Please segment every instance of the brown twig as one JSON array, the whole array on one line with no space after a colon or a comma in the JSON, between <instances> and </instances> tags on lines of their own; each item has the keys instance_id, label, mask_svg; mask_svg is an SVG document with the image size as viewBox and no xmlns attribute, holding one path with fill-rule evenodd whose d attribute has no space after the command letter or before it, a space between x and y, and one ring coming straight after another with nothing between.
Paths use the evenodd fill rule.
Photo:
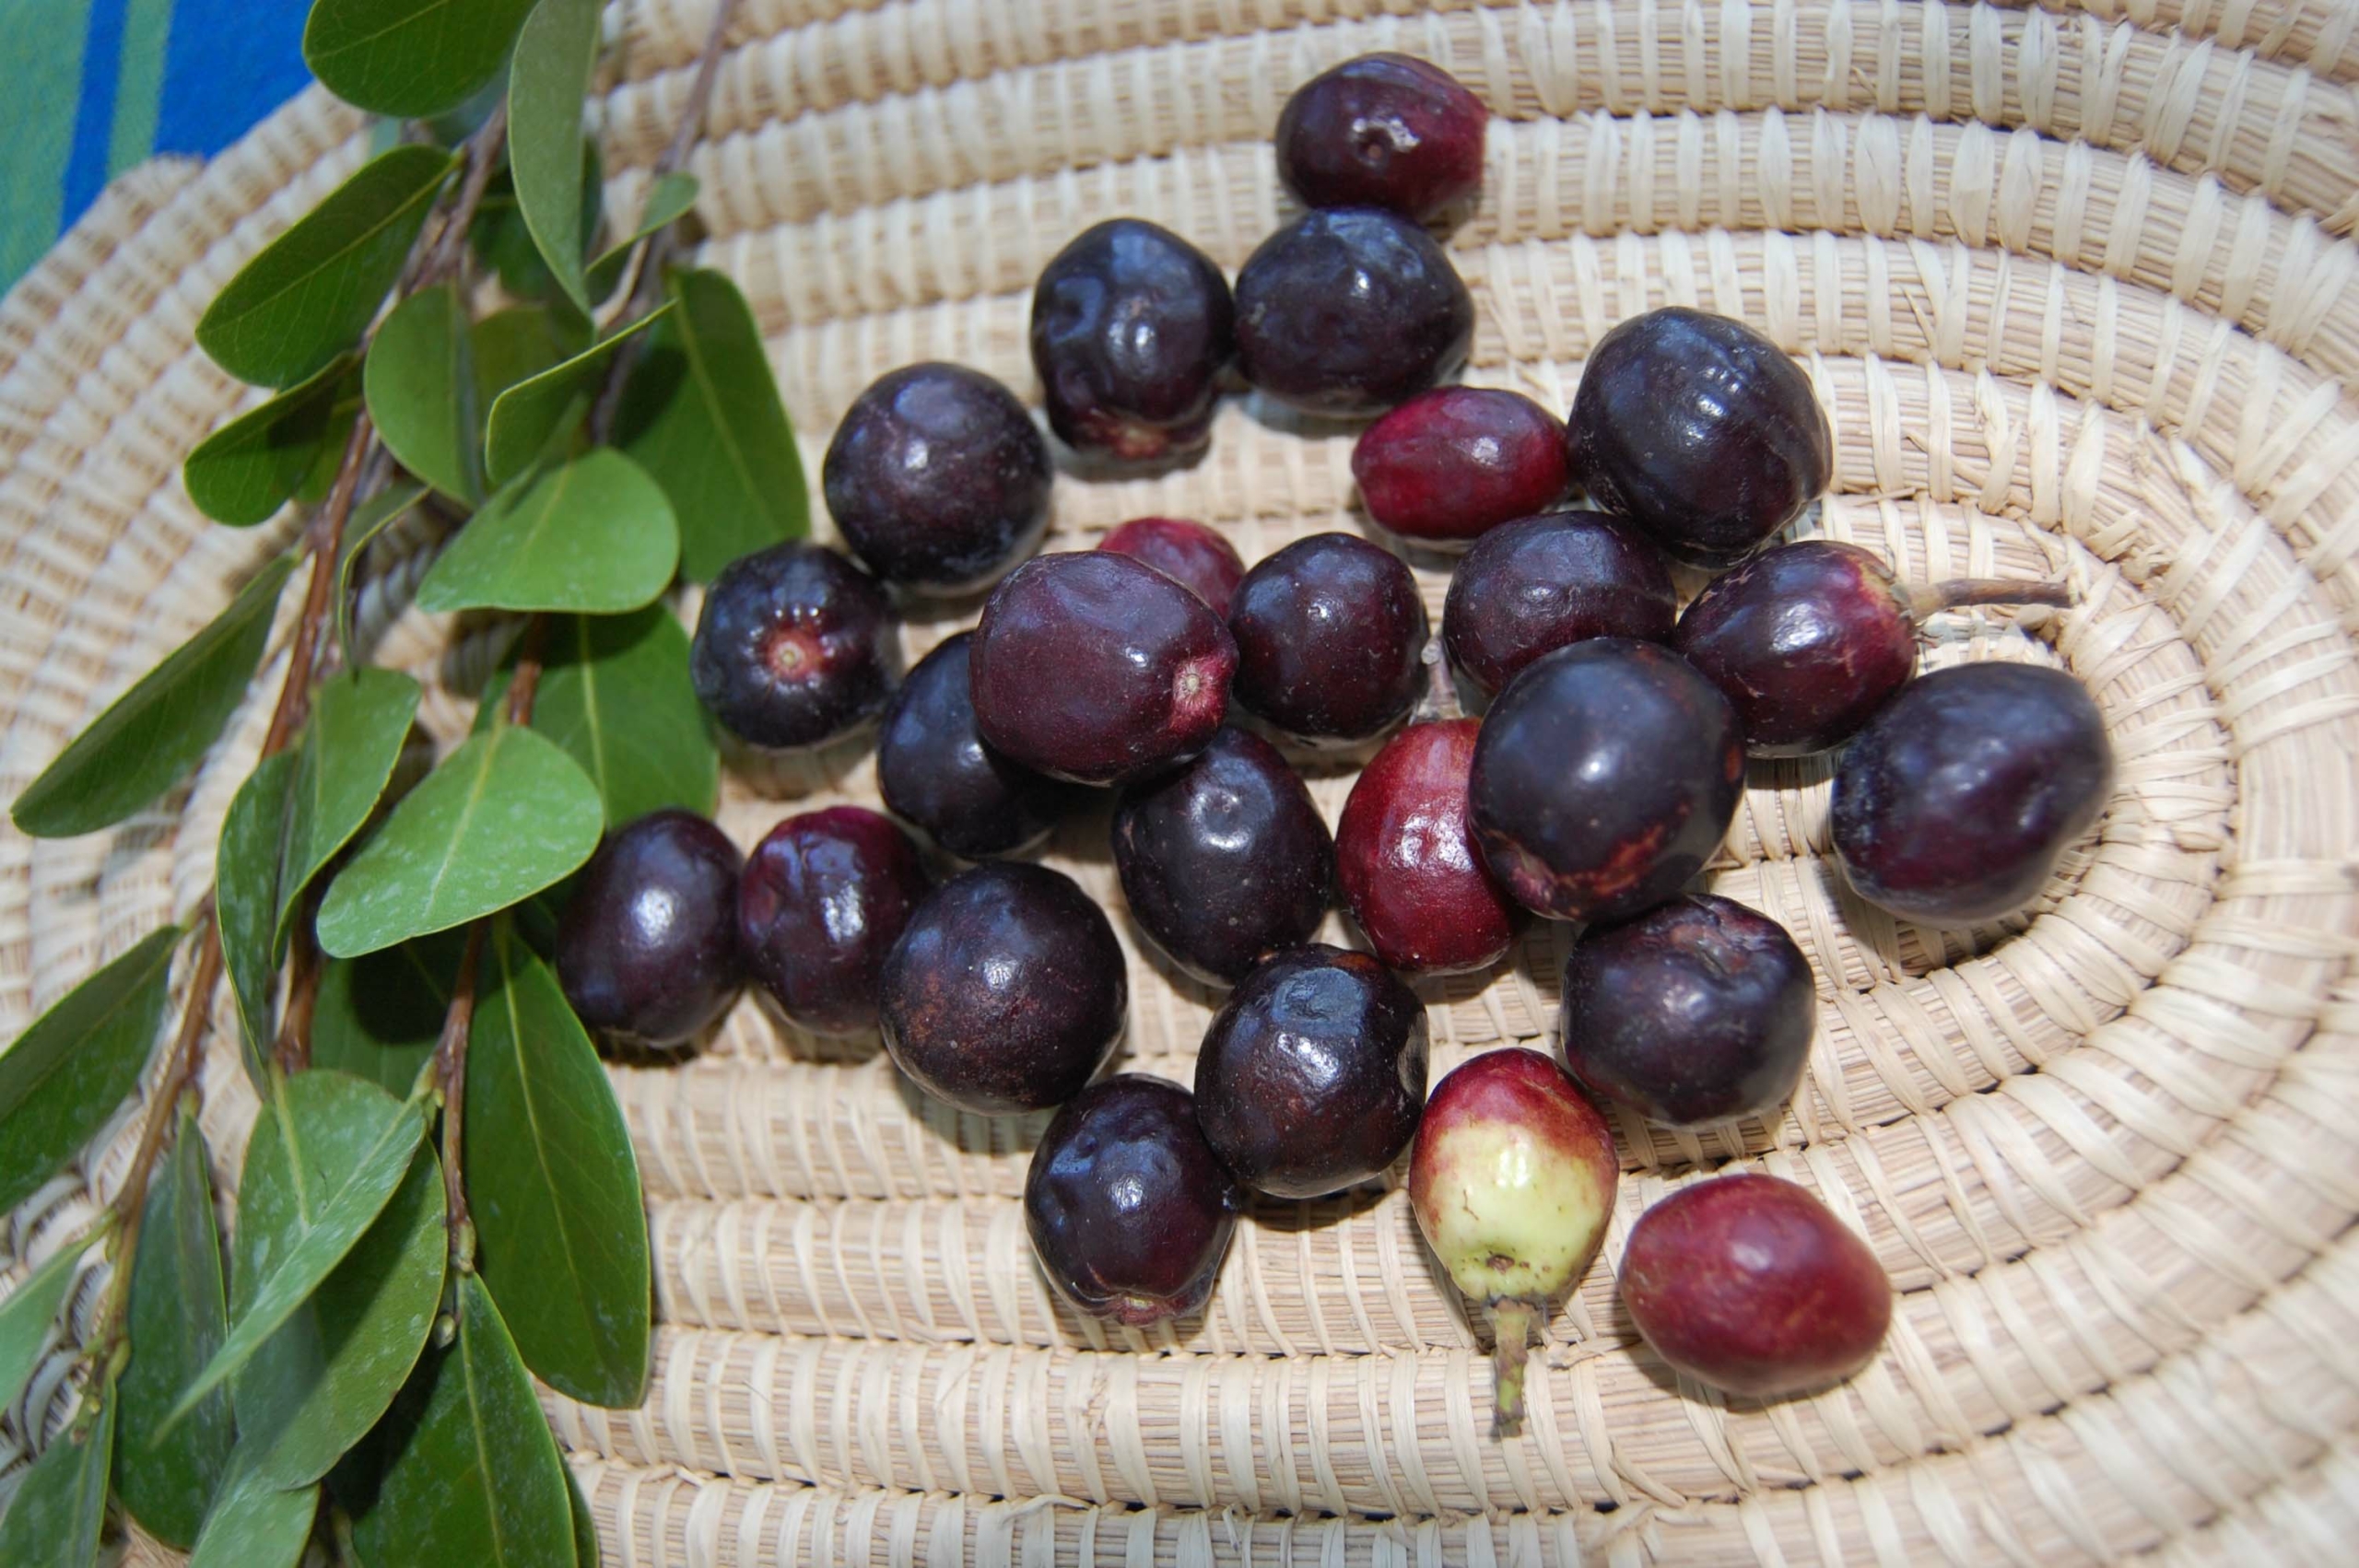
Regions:
<instances>
[{"instance_id":1,"label":"brown twig","mask_svg":"<svg viewBox=\"0 0 2359 1568\"><path fill-rule=\"evenodd\" d=\"M420 292L460 275L472 224L497 168L506 130L507 110L504 101L497 107L464 146L468 167L457 201L438 234L409 292Z\"/></svg>"},{"instance_id":2,"label":"brown twig","mask_svg":"<svg viewBox=\"0 0 2359 1568\"><path fill-rule=\"evenodd\" d=\"M464 952L435 1053L437 1078L443 1091L442 1163L452 1265L463 1273L473 1267L473 1233L465 1192L463 1158L466 1068L479 963L488 922L479 920L471 925Z\"/></svg>"}]
</instances>

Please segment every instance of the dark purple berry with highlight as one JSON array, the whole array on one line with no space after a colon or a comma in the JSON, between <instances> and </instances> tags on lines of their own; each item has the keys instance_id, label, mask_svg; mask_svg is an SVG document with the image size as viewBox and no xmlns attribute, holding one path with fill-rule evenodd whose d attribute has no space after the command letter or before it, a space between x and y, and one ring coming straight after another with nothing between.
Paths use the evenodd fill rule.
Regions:
<instances>
[{"instance_id":1,"label":"dark purple berry with highlight","mask_svg":"<svg viewBox=\"0 0 2359 1568\"><path fill-rule=\"evenodd\" d=\"M1312 415L1359 418L1381 412L1437 384L1464 362L1474 329L1473 298L1442 248L1416 224L1376 208L1348 208L1308 213L1263 240L1238 274L1236 290L1240 369L1257 389Z\"/></svg>"},{"instance_id":2,"label":"dark purple berry with highlight","mask_svg":"<svg viewBox=\"0 0 2359 1568\"><path fill-rule=\"evenodd\" d=\"M726 568L707 590L693 642L689 673L698 700L729 732L757 747L792 750L816 746L848 733L875 717L890 696L900 668L897 616L883 588L836 553L816 545L790 542L742 557Z\"/></svg>"},{"instance_id":3,"label":"dark purple berry with highlight","mask_svg":"<svg viewBox=\"0 0 2359 1568\"><path fill-rule=\"evenodd\" d=\"M880 723L876 763L879 790L887 807L950 854L976 860L1016 853L1043 838L1064 814L1081 802L1085 791L1016 763L983 742L973 708L969 666L972 634L961 632L946 639L910 670Z\"/></svg>"},{"instance_id":4,"label":"dark purple berry with highlight","mask_svg":"<svg viewBox=\"0 0 2359 1568\"><path fill-rule=\"evenodd\" d=\"M875 1025L877 986L884 960L931 885L916 848L891 820L861 807L841 806L795 815L780 823L749 856L737 898L738 934L748 968L792 1021L818 1034L855 1034Z\"/></svg>"},{"instance_id":5,"label":"dark purple berry with highlight","mask_svg":"<svg viewBox=\"0 0 2359 1568\"><path fill-rule=\"evenodd\" d=\"M1366 54L1333 67L1297 88L1282 111L1275 136L1281 175L1297 195L1312 207L1381 206L1423 222L1473 193L1481 185L1487 115L1481 99L1440 67L1402 53Z\"/></svg>"},{"instance_id":6,"label":"dark purple berry with highlight","mask_svg":"<svg viewBox=\"0 0 2359 1568\"><path fill-rule=\"evenodd\" d=\"M1608 636L1664 642L1675 629L1676 596L1668 564L1651 540L1628 521L1597 512L1567 511L1511 521L1486 533L1457 566L1445 602L1442 639L1452 666L1486 695L1496 693L1526 666L1553 650L1587 638Z\"/></svg>"},{"instance_id":7,"label":"dark purple berry with highlight","mask_svg":"<svg viewBox=\"0 0 2359 1568\"><path fill-rule=\"evenodd\" d=\"M1234 307L1227 282L1208 256L1168 230L1135 217L1099 222L1072 240L1044 269L1034 294L1029 336L1032 359L1043 387L1050 427L1069 446L1129 462L1185 456L1206 445L1222 374L1235 356Z\"/></svg>"},{"instance_id":8,"label":"dark purple berry with highlight","mask_svg":"<svg viewBox=\"0 0 2359 1568\"><path fill-rule=\"evenodd\" d=\"M1305 740L1358 740L1375 735L1407 714L1426 680L1421 656L1427 638L1427 621L1414 577L1397 556L1355 534L1325 532L1297 541L1266 557L1248 573L1232 602L1229 621L1238 652L1234 695L1239 705L1284 731Z\"/></svg>"},{"instance_id":9,"label":"dark purple berry with highlight","mask_svg":"<svg viewBox=\"0 0 2359 1568\"><path fill-rule=\"evenodd\" d=\"M742 858L734 843L710 821L685 811L664 810L643 816L611 833L577 878L558 924L555 962L560 985L584 1025L612 1037L643 1046L672 1047L692 1039L723 1013L741 989L744 973L734 921Z\"/></svg>"}]
</instances>

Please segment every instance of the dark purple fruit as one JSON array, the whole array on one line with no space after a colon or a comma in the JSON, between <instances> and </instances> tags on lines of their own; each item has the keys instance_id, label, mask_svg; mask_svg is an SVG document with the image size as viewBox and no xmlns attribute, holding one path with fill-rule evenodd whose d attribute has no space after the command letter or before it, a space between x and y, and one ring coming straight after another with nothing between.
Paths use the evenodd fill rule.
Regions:
<instances>
[{"instance_id":1,"label":"dark purple fruit","mask_svg":"<svg viewBox=\"0 0 2359 1568\"><path fill-rule=\"evenodd\" d=\"M918 908L886 960L879 989L884 1042L897 1065L925 1092L960 1109L992 1117L1062 1105L1086 1085L1123 1033L1128 985L1122 951L1105 915L1071 877L1026 862L991 862L967 871L937 888Z\"/></svg>"},{"instance_id":2,"label":"dark purple fruit","mask_svg":"<svg viewBox=\"0 0 2359 1568\"><path fill-rule=\"evenodd\" d=\"M1233 545L1218 532L1191 520L1163 517L1143 517L1127 521L1109 532L1097 547L1138 558L1191 591L1217 614L1226 618L1234 591L1247 570Z\"/></svg>"},{"instance_id":3,"label":"dark purple fruit","mask_svg":"<svg viewBox=\"0 0 2359 1568\"><path fill-rule=\"evenodd\" d=\"M1486 112L1481 99L1446 71L1411 56L1384 52L1352 59L1313 78L1295 92L1281 113L1275 136L1281 176L1297 195L1312 207L1379 206L1422 222L1477 190L1482 178Z\"/></svg>"},{"instance_id":4,"label":"dark purple fruit","mask_svg":"<svg viewBox=\"0 0 2359 1568\"><path fill-rule=\"evenodd\" d=\"M899 828L881 814L858 807L839 806L795 815L780 822L754 849L740 883L737 904L738 934L748 968L792 1021L818 1034L857 1034L877 1024L877 986L885 959L928 891L930 882L916 848Z\"/></svg>"},{"instance_id":5,"label":"dark purple fruit","mask_svg":"<svg viewBox=\"0 0 2359 1568\"><path fill-rule=\"evenodd\" d=\"M1186 971L1215 984L1233 984L1270 950L1303 942L1315 933L1330 903L1334 870L1334 844L1302 779L1268 741L1233 727L1222 729L1192 761L1128 788L1111 824L1113 856L1126 901L1142 928Z\"/></svg>"},{"instance_id":6,"label":"dark purple fruit","mask_svg":"<svg viewBox=\"0 0 2359 1568\"><path fill-rule=\"evenodd\" d=\"M1228 622L1238 651L1234 691L1238 705L1287 732L1308 739L1356 740L1374 735L1407 713L1426 682L1421 655L1428 633L1425 610L1413 574L1396 556L1356 535L1328 532L1297 541L1270 555L1247 573L1232 602Z\"/></svg>"},{"instance_id":7,"label":"dark purple fruit","mask_svg":"<svg viewBox=\"0 0 2359 1568\"><path fill-rule=\"evenodd\" d=\"M1493 872L1527 907L1555 919L1587 920L1625 918L1673 896L1719 847L1743 786L1744 758L1731 708L1719 691L1676 655L1653 643L1602 637L1561 649L1531 665L1507 686L1485 717L1473 764L1469 805L1478 844Z\"/></svg>"},{"instance_id":8,"label":"dark purple fruit","mask_svg":"<svg viewBox=\"0 0 2359 1568\"><path fill-rule=\"evenodd\" d=\"M580 874L558 923L555 962L561 987L584 1025L628 1043L665 1047L687 1042L723 1014L743 986L743 967L735 930L741 857L734 844L712 822L681 810L663 810L640 818L610 834Z\"/></svg>"},{"instance_id":9,"label":"dark purple fruit","mask_svg":"<svg viewBox=\"0 0 2359 1568\"><path fill-rule=\"evenodd\" d=\"M1564 426L1552 413L1520 394L1495 388L1438 387L1406 402L1368 427L1356 444L1351 466L1367 510L1376 522L1400 535L1436 547L1461 548L1500 523L1541 512L1562 499L1570 483Z\"/></svg>"},{"instance_id":10,"label":"dark purple fruit","mask_svg":"<svg viewBox=\"0 0 2359 1568\"><path fill-rule=\"evenodd\" d=\"M1789 523L1826 489L1832 474L1832 436L1807 376L1790 357L1741 322L1674 306L1623 322L1597 342L1577 391L1570 425L1580 480L1602 507L1636 520L1677 558L1709 568L1732 565Z\"/></svg>"},{"instance_id":11,"label":"dark purple fruit","mask_svg":"<svg viewBox=\"0 0 2359 1568\"><path fill-rule=\"evenodd\" d=\"M1073 240L1044 269L1034 294L1029 339L1052 430L1072 447L1134 462L1191 454L1206 445L1221 375L1235 355L1234 308L1226 280L1207 256L1168 229L1127 216L1099 223Z\"/></svg>"},{"instance_id":12,"label":"dark purple fruit","mask_svg":"<svg viewBox=\"0 0 2359 1568\"><path fill-rule=\"evenodd\" d=\"M1418 1126L1427 1082L1428 1050L1426 1014L1418 997L1370 955L1312 942L1278 952L1246 975L1209 1027L1200 1048L1195 1083L1198 1115L1208 1141L1241 1183L1281 1198L1317 1198L1379 1176L1406 1149Z\"/></svg>"},{"instance_id":13,"label":"dark purple fruit","mask_svg":"<svg viewBox=\"0 0 2359 1568\"><path fill-rule=\"evenodd\" d=\"M1244 1197L1203 1135L1190 1092L1166 1080L1125 1072L1086 1088L1058 1112L1034 1152L1024 1193L1027 1230L1043 1270L1063 1297L1085 1313L1133 1328L1145 1328L1200 1310L1210 1297Z\"/></svg>"},{"instance_id":14,"label":"dark purple fruit","mask_svg":"<svg viewBox=\"0 0 2359 1568\"><path fill-rule=\"evenodd\" d=\"M1521 911L1496 883L1473 843L1468 820L1467 790L1479 721L1462 719L1409 726L1390 739L1356 780L1341 818L1336 841L1338 878L1356 920L1379 958L1395 970L1416 975L1445 974L1488 968L1505 955L1520 923Z\"/></svg>"},{"instance_id":15,"label":"dark purple fruit","mask_svg":"<svg viewBox=\"0 0 2359 1568\"><path fill-rule=\"evenodd\" d=\"M880 585L831 550L788 542L740 558L722 570L705 595L693 643L690 675L698 700L728 731L757 747L802 749L837 739L873 719L887 701L900 669L897 615Z\"/></svg>"},{"instance_id":16,"label":"dark purple fruit","mask_svg":"<svg viewBox=\"0 0 2359 1568\"><path fill-rule=\"evenodd\" d=\"M1853 886L1870 902L1904 918L1938 925L1959 925L1991 919L2020 909L2036 898L2063 851L2100 815L2113 785L2114 761L2100 711L2078 680L2045 666L1987 661L1938 671L1908 684L1861 731L1836 766L1831 812L1835 849Z\"/></svg>"},{"instance_id":17,"label":"dark purple fruit","mask_svg":"<svg viewBox=\"0 0 2359 1568\"><path fill-rule=\"evenodd\" d=\"M876 762L879 789L888 808L951 854L976 860L1015 853L1040 840L1081 798L1073 787L1017 764L982 741L971 700L969 663L970 633L959 633L943 641L910 672L883 716Z\"/></svg>"},{"instance_id":18,"label":"dark purple fruit","mask_svg":"<svg viewBox=\"0 0 2359 1568\"><path fill-rule=\"evenodd\" d=\"M1822 752L1852 736L1907 681L1917 666L1919 624L1935 612L1970 604L2069 603L2069 590L2054 583L1956 580L1914 589L1899 583L1889 567L1869 551L1831 540L1805 540L1769 548L1708 585L1682 616L1672 644L1730 697L1751 755L1768 758Z\"/></svg>"},{"instance_id":19,"label":"dark purple fruit","mask_svg":"<svg viewBox=\"0 0 2359 1568\"><path fill-rule=\"evenodd\" d=\"M1770 1111L1791 1095L1806 1059L1814 1027L1814 988L1807 961L1784 927L1764 915L1714 895L1686 895L1619 924L1588 930L1568 957L1563 978L1562 1037L1567 1067L1589 1093L1621 1102L1649 1119L1674 1127L1696 1127Z\"/></svg>"},{"instance_id":20,"label":"dark purple fruit","mask_svg":"<svg viewBox=\"0 0 2359 1568\"><path fill-rule=\"evenodd\" d=\"M1371 207L1310 212L1266 239L1238 274L1236 294L1240 367L1254 387L1311 414L1352 417L1376 414L1435 385L1465 360L1474 321L1471 296L1440 246L1416 224Z\"/></svg>"},{"instance_id":21,"label":"dark purple fruit","mask_svg":"<svg viewBox=\"0 0 2359 1568\"><path fill-rule=\"evenodd\" d=\"M1659 549L1642 532L1625 521L1599 512L1569 511L1523 519L1492 530L1471 549L1453 574L1445 602L1442 639L1451 664L1485 695L1496 693L1521 670L1546 653L1590 638L1615 637L1663 642L1673 634L1677 599L1668 566Z\"/></svg>"},{"instance_id":22,"label":"dark purple fruit","mask_svg":"<svg viewBox=\"0 0 2359 1568\"><path fill-rule=\"evenodd\" d=\"M1092 784L1124 783L1181 761L1203 748L1226 715L1238 649L1226 627L1200 598L1162 573L1122 553L1093 551L1052 554L1024 564L995 590L986 603L969 653L971 691L978 724L986 742L1023 765L1061 778Z\"/></svg>"},{"instance_id":23,"label":"dark purple fruit","mask_svg":"<svg viewBox=\"0 0 2359 1568\"><path fill-rule=\"evenodd\" d=\"M949 594L980 588L1036 544L1046 528L1052 473L1047 442L1014 394L993 379L960 366L928 362L888 372L862 392L839 426L823 461L823 486L827 507L850 548L884 580L921 592Z\"/></svg>"}]
</instances>

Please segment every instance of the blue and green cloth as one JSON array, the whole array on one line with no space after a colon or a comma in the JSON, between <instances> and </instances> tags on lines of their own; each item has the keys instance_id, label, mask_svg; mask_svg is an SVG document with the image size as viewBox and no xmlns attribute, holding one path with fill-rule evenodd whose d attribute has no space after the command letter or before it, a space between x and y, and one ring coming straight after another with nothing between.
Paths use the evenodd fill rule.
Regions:
<instances>
[{"instance_id":1,"label":"blue and green cloth","mask_svg":"<svg viewBox=\"0 0 2359 1568\"><path fill-rule=\"evenodd\" d=\"M7 42L7 91L0 102L0 292L29 269L117 174L157 153L210 156L232 143L309 81L299 43L311 0L0 0L0 39Z\"/></svg>"}]
</instances>

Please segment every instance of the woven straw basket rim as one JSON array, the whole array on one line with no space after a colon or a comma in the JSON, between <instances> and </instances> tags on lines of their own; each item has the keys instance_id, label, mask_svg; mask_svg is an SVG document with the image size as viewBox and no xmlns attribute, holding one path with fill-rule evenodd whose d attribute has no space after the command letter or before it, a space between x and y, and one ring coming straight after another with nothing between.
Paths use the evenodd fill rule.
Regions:
<instances>
[{"instance_id":1,"label":"woven straw basket rim","mask_svg":"<svg viewBox=\"0 0 2359 1568\"><path fill-rule=\"evenodd\" d=\"M546 1400L597 1515L607 1562L1653 1563L2342 1561L2359 1519L2359 4L2340 0L2105 0L2057 11L1864 1L747 0L697 158L707 263L737 279L765 331L809 474L851 398L884 369L924 357L971 363L1038 399L1023 340L1031 279L1079 227L1126 211L1169 224L1232 269L1288 210L1265 144L1286 91L1327 63L1381 47L1444 63L1494 108L1485 197L1451 243L1479 305L1471 379L1565 406L1590 343L1638 310L1684 302L1745 318L1803 359L1837 433L1837 492L1806 528L1884 550L1908 576L2064 575L2074 609L1944 616L1929 661L2034 660L2071 669L2107 711L2122 772L2106 823L2026 916L1964 933L1903 926L1853 897L1831 865L1823 763L1757 767L1714 886L1785 921L1819 976L1819 1041L1789 1113L1699 1138L1619 1121L1627 1174L1602 1263L1549 1325L1528 1434L1491 1441L1482 1340L1427 1261L1399 1192L1265 1210L1242 1228L1207 1314L1149 1338L1077 1318L1030 1265L1018 1194L1038 1117L994 1124L923 1103L874 1053L798 1037L747 1002L690 1064L613 1070L649 1193L661 1324L651 1394L629 1413ZM293 519L243 533L205 524L179 485L179 458L246 395L192 347L195 316L241 263L361 161L365 127L314 90L207 168L155 163L118 183L0 309L0 799L292 535ZM1809 1185L1871 1242L1902 1293L1883 1358L1844 1388L1772 1406L1720 1400L1650 1359L1612 1295L1627 1224L1664 1191L1723 1167L1768 1169ZM0 827L0 1025L12 1032L88 971L202 896L220 813L258 748L267 703L256 695L189 787L113 834L40 844ZM1054 549L1148 512L1214 521L1252 558L1308 532L1358 527L1343 432L1232 399L1203 464L1147 479L1060 481ZM614 207L631 210L677 111L713 0L620 0L602 111ZM377 659L430 677L424 721L444 740L464 729L498 630L409 607L435 540L398 530L375 550L358 623ZM1496 972L1428 986L1438 1071L1497 1043L1550 1044L1562 932L1542 928ZM1185 1080L1213 1002L1119 921L1133 983L1127 1065ZM875 801L873 768L851 748L794 765L733 764L721 820L744 843L804 800ZM1 1292L121 1185L135 1124L129 1108L85 1161L9 1218ZM61 1353L0 1422L0 1467L39 1445L66 1415ZM241 1147L253 1106L217 1028L202 1114L217 1153ZM1098 816L1062 830L1048 856L1120 909ZM911 656L972 619L969 603L915 612ZM1331 822L1354 768L1304 759ZM1416 563L1437 620L1447 564Z\"/></svg>"}]
</instances>

